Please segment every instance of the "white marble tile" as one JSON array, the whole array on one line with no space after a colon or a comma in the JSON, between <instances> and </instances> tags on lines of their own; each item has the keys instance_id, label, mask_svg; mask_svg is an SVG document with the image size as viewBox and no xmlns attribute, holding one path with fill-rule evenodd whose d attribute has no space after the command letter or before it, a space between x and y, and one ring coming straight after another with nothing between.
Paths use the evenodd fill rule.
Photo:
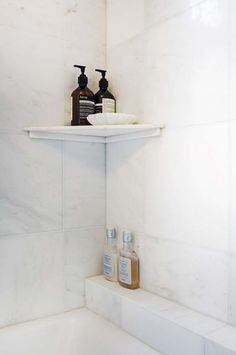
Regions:
<instances>
[{"instance_id":1,"label":"white marble tile","mask_svg":"<svg viewBox=\"0 0 236 355\"><path fill-rule=\"evenodd\" d=\"M65 266L66 288L65 301L67 310L83 306L85 302L84 298L85 292L85 278L91 276L102 273L102 255L104 243L104 228L91 228L89 229L85 229L66 231L65 234Z\"/></svg>"},{"instance_id":2,"label":"white marble tile","mask_svg":"<svg viewBox=\"0 0 236 355\"><path fill-rule=\"evenodd\" d=\"M189 310L184 314L183 312L183 315L176 318L175 322L179 325L190 330L199 335L205 336L211 332L221 328L224 325L223 322L216 320L213 318L208 317L193 311ZM173 316L172 314L172 318L173 320Z\"/></svg>"},{"instance_id":3,"label":"white marble tile","mask_svg":"<svg viewBox=\"0 0 236 355\"><path fill-rule=\"evenodd\" d=\"M63 36L66 41L75 43L78 47L82 47L86 46L92 51L94 50L91 45L93 42L97 47L105 43L106 31L106 0L89 0L85 1L70 0L66 0L64 3L64 31ZM90 55L90 62L92 58Z\"/></svg>"},{"instance_id":4,"label":"white marble tile","mask_svg":"<svg viewBox=\"0 0 236 355\"><path fill-rule=\"evenodd\" d=\"M229 204L229 158L228 135L228 123L206 126L196 126L183 129L164 130L161 138L148 143L146 149L145 205L145 227L147 234L173 240L187 243L193 246L200 246L228 252L229 230L228 224Z\"/></svg>"},{"instance_id":5,"label":"white marble tile","mask_svg":"<svg viewBox=\"0 0 236 355\"><path fill-rule=\"evenodd\" d=\"M0 330L0 354L9 355L15 354L20 355L66 355L76 355L80 354L87 355L102 355L106 354L119 355L129 354L130 355L162 355L112 324L101 317L84 308L34 321L29 322Z\"/></svg>"},{"instance_id":6,"label":"white marble tile","mask_svg":"<svg viewBox=\"0 0 236 355\"><path fill-rule=\"evenodd\" d=\"M4 326L15 323L64 311L64 264L63 235L59 232L48 232L48 233L14 236L0 237L0 280L1 285L0 292L0 314L1 312L0 326Z\"/></svg>"},{"instance_id":7,"label":"white marble tile","mask_svg":"<svg viewBox=\"0 0 236 355\"><path fill-rule=\"evenodd\" d=\"M17 128L21 129L25 126L58 125L63 124L64 105L63 60L63 42L54 38L44 37L39 34L35 34L5 27L2 27L0 33L2 52L0 67L2 85L0 90L1 104L1 128Z\"/></svg>"},{"instance_id":8,"label":"white marble tile","mask_svg":"<svg viewBox=\"0 0 236 355\"><path fill-rule=\"evenodd\" d=\"M236 120L236 69L235 65L236 59L236 9L236 2L233 0L229 0L229 54L229 66L230 70L229 83L230 92L229 93L230 117L231 120Z\"/></svg>"},{"instance_id":9,"label":"white marble tile","mask_svg":"<svg viewBox=\"0 0 236 355\"><path fill-rule=\"evenodd\" d=\"M233 351L226 349L223 347L213 342L207 342L205 346L205 355L235 355L235 351Z\"/></svg>"},{"instance_id":10,"label":"white marble tile","mask_svg":"<svg viewBox=\"0 0 236 355\"><path fill-rule=\"evenodd\" d=\"M186 11L192 7L197 5L204 1L200 0L177 0L179 1L173 0L145 0L145 26L147 27L152 26L168 19L169 19L174 16L179 15L183 12Z\"/></svg>"},{"instance_id":11,"label":"white marble tile","mask_svg":"<svg viewBox=\"0 0 236 355\"><path fill-rule=\"evenodd\" d=\"M130 40L122 43L113 48L107 49L107 63L110 89L117 101L117 112L122 112L135 114L141 123L143 119L143 115L144 97L146 96L145 79L146 74L144 64L144 58L145 54L144 49L144 35L142 34Z\"/></svg>"},{"instance_id":12,"label":"white marble tile","mask_svg":"<svg viewBox=\"0 0 236 355\"><path fill-rule=\"evenodd\" d=\"M112 290L105 287L98 283L93 281L91 283L90 279L86 279L86 305L89 309L105 318L118 326L121 326L121 304L122 300L120 294L112 291ZM114 286L117 286L116 282Z\"/></svg>"},{"instance_id":13,"label":"white marble tile","mask_svg":"<svg viewBox=\"0 0 236 355\"><path fill-rule=\"evenodd\" d=\"M116 227L121 236L122 229L130 229L134 231L142 232L144 227L144 212L143 208L144 190L144 167L143 163L145 158L144 153L145 140L133 140L135 141L109 144L107 148L107 225Z\"/></svg>"},{"instance_id":14,"label":"white marble tile","mask_svg":"<svg viewBox=\"0 0 236 355\"><path fill-rule=\"evenodd\" d=\"M27 125L59 125L65 123L70 124L71 117L70 97L72 92L77 86L77 71L73 68L73 64L83 64L88 66L87 72L92 90L98 90L98 76L94 71L95 67L105 68L105 1L66 1L59 0L51 4L46 1L30 3L23 0L17 1L11 1L6 4L0 4L1 41L3 52L1 59L2 90L0 88L1 104L1 113L2 127L21 128ZM16 90L18 95L12 95Z\"/></svg>"},{"instance_id":15,"label":"white marble tile","mask_svg":"<svg viewBox=\"0 0 236 355\"><path fill-rule=\"evenodd\" d=\"M71 117L71 93L78 85L77 77L80 75L80 70L73 68L74 64L86 65L86 74L88 78L88 87L95 93L99 90L98 83L100 79L99 75L95 72L95 68L106 69L106 62L105 58L106 48L106 22L105 18L106 14L105 4L105 0L97 1L95 0L83 1L70 0L65 2L64 7L64 19L65 23L64 34L65 43L64 64L64 69L65 73L64 77L65 97L65 123L70 125Z\"/></svg>"},{"instance_id":16,"label":"white marble tile","mask_svg":"<svg viewBox=\"0 0 236 355\"><path fill-rule=\"evenodd\" d=\"M146 1L142 0L131 0L127 1L123 0L118 1L114 0L107 0L107 44L108 48L111 48L122 42L129 40L135 36L141 33L144 29L144 9Z\"/></svg>"},{"instance_id":17,"label":"white marble tile","mask_svg":"<svg viewBox=\"0 0 236 355\"><path fill-rule=\"evenodd\" d=\"M228 317L228 322L234 326L236 327L236 254L232 254L230 257L230 261L229 280L229 288L228 292L229 298Z\"/></svg>"},{"instance_id":18,"label":"white marble tile","mask_svg":"<svg viewBox=\"0 0 236 355\"><path fill-rule=\"evenodd\" d=\"M155 349L166 355L204 355L203 344L203 339L196 334L192 333L185 329L180 327L169 321L149 312L141 307L137 307L134 302L127 299L123 299L122 304L122 328L132 335L136 337Z\"/></svg>"},{"instance_id":19,"label":"white marble tile","mask_svg":"<svg viewBox=\"0 0 236 355\"><path fill-rule=\"evenodd\" d=\"M147 44L145 52L146 57L145 72L146 77L145 94L145 120L164 123L168 126L174 126L223 121L228 120L228 69L228 1L209 0L202 3L179 16L175 17L148 31L146 40Z\"/></svg>"},{"instance_id":20,"label":"white marble tile","mask_svg":"<svg viewBox=\"0 0 236 355\"><path fill-rule=\"evenodd\" d=\"M228 326L225 326L209 335L206 338L206 350L205 354L208 355L231 355L236 354L236 328Z\"/></svg>"},{"instance_id":21,"label":"white marble tile","mask_svg":"<svg viewBox=\"0 0 236 355\"><path fill-rule=\"evenodd\" d=\"M64 225L65 229L87 227L92 226L105 225L105 162L104 145L100 144L71 142L64 142L64 171L63 175L64 183Z\"/></svg>"},{"instance_id":22,"label":"white marble tile","mask_svg":"<svg viewBox=\"0 0 236 355\"><path fill-rule=\"evenodd\" d=\"M198 312L194 311L179 304L168 300L155 294L155 301L154 301L148 305L145 305L145 309L146 309L153 314L170 321L177 325L186 329L198 335L203 336L219 328L225 324L222 322L206 316ZM147 295L150 292L145 291Z\"/></svg>"},{"instance_id":23,"label":"white marble tile","mask_svg":"<svg viewBox=\"0 0 236 355\"><path fill-rule=\"evenodd\" d=\"M7 1L2 1L0 5L0 25L9 28L15 29L26 32L33 33L37 33L49 36L61 37L63 32L63 6L64 0L58 0L51 2L44 0L36 0L32 2L25 0L11 0Z\"/></svg>"},{"instance_id":24,"label":"white marble tile","mask_svg":"<svg viewBox=\"0 0 236 355\"><path fill-rule=\"evenodd\" d=\"M184 305L190 308L223 321L227 321L227 303L229 260L226 254L196 247L191 247L185 244L172 242L146 236L140 249L140 266L142 285L145 289Z\"/></svg>"},{"instance_id":25,"label":"white marble tile","mask_svg":"<svg viewBox=\"0 0 236 355\"><path fill-rule=\"evenodd\" d=\"M61 183L62 175L61 152L61 142L31 140L26 134L0 134L0 150L2 154L0 162L0 179L1 183L0 192L1 196L0 201L0 235L27 233L61 229L62 223L62 196Z\"/></svg>"},{"instance_id":26,"label":"white marble tile","mask_svg":"<svg viewBox=\"0 0 236 355\"><path fill-rule=\"evenodd\" d=\"M236 207L236 139L235 141L236 135L236 121L231 121L229 125L229 129L230 149L230 202L230 250L235 256L236 254L236 223L235 219Z\"/></svg>"},{"instance_id":27,"label":"white marble tile","mask_svg":"<svg viewBox=\"0 0 236 355\"><path fill-rule=\"evenodd\" d=\"M231 258L229 278L229 316L228 314L230 324L236 325L236 301L235 303L236 297L236 223L235 219L236 207L236 143L235 139L236 135L236 121L231 121L229 126L230 146L230 232L229 249L231 253Z\"/></svg>"},{"instance_id":28,"label":"white marble tile","mask_svg":"<svg viewBox=\"0 0 236 355\"><path fill-rule=\"evenodd\" d=\"M162 355L149 347L112 324L104 319L85 309L83 309L78 311L78 317L75 324L75 328L74 335L72 339L74 352L71 354L75 355L80 353L85 355L105 355L103 354L115 355Z\"/></svg>"}]
</instances>

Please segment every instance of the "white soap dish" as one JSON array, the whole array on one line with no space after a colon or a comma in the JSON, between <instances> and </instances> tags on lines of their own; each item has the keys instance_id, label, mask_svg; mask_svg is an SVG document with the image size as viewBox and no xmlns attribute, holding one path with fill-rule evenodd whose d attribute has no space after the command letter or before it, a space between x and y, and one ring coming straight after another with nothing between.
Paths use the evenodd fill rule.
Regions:
<instances>
[{"instance_id":1,"label":"white soap dish","mask_svg":"<svg viewBox=\"0 0 236 355\"><path fill-rule=\"evenodd\" d=\"M96 114L92 114L87 117L87 120L93 125L116 125L129 124L133 124L137 123L137 119L135 115L130 114L118 113L98 113Z\"/></svg>"}]
</instances>

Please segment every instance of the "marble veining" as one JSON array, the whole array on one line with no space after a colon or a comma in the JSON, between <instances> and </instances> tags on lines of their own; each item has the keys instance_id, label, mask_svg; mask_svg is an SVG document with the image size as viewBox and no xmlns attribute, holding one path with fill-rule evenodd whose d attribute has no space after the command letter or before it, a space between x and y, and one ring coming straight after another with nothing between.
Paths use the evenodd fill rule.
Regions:
<instances>
[{"instance_id":1,"label":"marble veining","mask_svg":"<svg viewBox=\"0 0 236 355\"><path fill-rule=\"evenodd\" d=\"M82 146L73 144L63 145L61 141L31 140L23 130L25 126L61 125L70 123L71 108L70 97L71 93L77 86L77 71L73 68L73 64L84 64L88 66L89 85L94 92L98 86L98 78L94 71L95 67L105 67L105 0L76 1L72 0L40 1L11 0L0 3L0 36L2 52L0 63L1 81L0 97L1 101L0 115L1 119L0 138L0 255L0 310L1 316L0 327L72 309L84 305L84 277L102 272L100 258L102 250L103 228L105 221L105 190L104 151L95 145Z\"/></svg>"},{"instance_id":2,"label":"marble veining","mask_svg":"<svg viewBox=\"0 0 236 355\"><path fill-rule=\"evenodd\" d=\"M117 105L119 109L131 110L130 93L136 115L144 122L150 122L165 125L161 138L147 143L142 154L133 154L135 147L132 142L125 146L126 152L111 147L107 157L107 219L110 224L120 221L119 231L127 227L133 230L139 241L139 251L141 258L141 282L144 287L151 291L169 298L189 307L235 325L235 294L236 286L234 258L235 232L235 170L234 128L235 118L235 36L236 32L235 19L235 1L231 0L156 0L136 1L137 22L119 38L120 25L128 18L133 18L133 7L127 7L124 19L116 16L122 8L113 0L107 2L109 18L107 22L108 39L107 56L108 70L112 71L111 82L116 82ZM115 161L120 161L121 157L126 160L121 166L115 167ZM126 209L116 200L128 200ZM121 184L116 186L114 175L120 176ZM125 60L119 60L120 52L127 53ZM136 183L131 184L126 180L131 176L130 181L135 176Z\"/></svg>"},{"instance_id":3,"label":"marble veining","mask_svg":"<svg viewBox=\"0 0 236 355\"><path fill-rule=\"evenodd\" d=\"M7 324L12 324L64 311L64 269L63 232L48 232L39 234L0 237L0 277L1 281L0 298L0 303L1 317L0 326L2 327Z\"/></svg>"},{"instance_id":4,"label":"marble veining","mask_svg":"<svg viewBox=\"0 0 236 355\"><path fill-rule=\"evenodd\" d=\"M61 175L62 166L61 159L62 148L60 142L32 142L26 135L10 134L4 134L0 136L0 147L2 154L0 164L1 197L0 202L0 235L38 232L49 230L57 230L61 228L62 224L62 198Z\"/></svg>"}]
</instances>

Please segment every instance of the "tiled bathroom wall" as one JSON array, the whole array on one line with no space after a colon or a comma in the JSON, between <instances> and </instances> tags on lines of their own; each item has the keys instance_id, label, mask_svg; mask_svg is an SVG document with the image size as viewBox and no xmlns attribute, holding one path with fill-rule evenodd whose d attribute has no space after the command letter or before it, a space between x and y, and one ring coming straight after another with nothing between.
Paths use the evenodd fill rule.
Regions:
<instances>
[{"instance_id":1,"label":"tiled bathroom wall","mask_svg":"<svg viewBox=\"0 0 236 355\"><path fill-rule=\"evenodd\" d=\"M141 284L146 289L208 315L236 325L236 277L235 258L236 232L235 219L236 203L235 186L236 174L234 162L236 158L235 139L235 101L236 5L234 0L138 0L122 1L107 0L107 60L112 92L117 96L119 111L136 113L142 122L151 122L166 125L160 138L109 144L107 155L107 221L109 225L118 225L120 231L127 228L134 231L141 260Z\"/></svg>"},{"instance_id":2,"label":"tiled bathroom wall","mask_svg":"<svg viewBox=\"0 0 236 355\"><path fill-rule=\"evenodd\" d=\"M236 239L235 235L236 187L235 105L236 5L234 0L100 0L12 1L0 3L1 46L0 69L1 73L0 140L0 326L19 322L78 307L84 304L84 277L101 273L101 258L105 219L105 158L104 145L41 140L31 140L23 130L25 126L59 125L70 122L70 93L77 86L75 64L88 64L89 87L96 91L98 76L92 71L97 67L106 65L106 55L111 90L117 97L118 111L135 113L144 122L152 122L165 125L161 138L109 144L107 148L107 224L134 231L141 260L141 284L146 289L216 318L236 324Z\"/></svg>"},{"instance_id":3,"label":"tiled bathroom wall","mask_svg":"<svg viewBox=\"0 0 236 355\"><path fill-rule=\"evenodd\" d=\"M77 87L77 71L72 64L88 64L89 85L94 91L97 86L97 76L93 72L96 66L105 66L105 1L85 0L29 1L23 0L1 1L0 8L1 46L0 69L1 73L0 104L0 253L0 326L6 325L47 315L82 306L84 302L84 277L101 273L101 256L103 241L105 218L105 174L104 145L41 140L31 140L23 130L25 126L59 125L70 122L70 95L73 89Z\"/></svg>"}]
</instances>

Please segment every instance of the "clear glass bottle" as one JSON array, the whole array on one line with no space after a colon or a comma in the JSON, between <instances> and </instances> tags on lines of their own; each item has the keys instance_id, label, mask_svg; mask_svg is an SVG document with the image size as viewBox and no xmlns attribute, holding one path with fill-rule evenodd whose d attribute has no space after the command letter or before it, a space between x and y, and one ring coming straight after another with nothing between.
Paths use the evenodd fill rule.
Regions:
<instances>
[{"instance_id":1,"label":"clear glass bottle","mask_svg":"<svg viewBox=\"0 0 236 355\"><path fill-rule=\"evenodd\" d=\"M104 249L103 262L103 266L104 276L107 280L112 281L118 281L118 252L117 245L116 232L114 228L107 228L106 231L106 241Z\"/></svg>"},{"instance_id":2,"label":"clear glass bottle","mask_svg":"<svg viewBox=\"0 0 236 355\"><path fill-rule=\"evenodd\" d=\"M139 260L138 256L134 250L133 247L133 237L131 232L129 231L124 231L123 234L123 247L121 251L120 250L119 261L119 281L120 285L126 288L132 289L136 289L139 288Z\"/></svg>"}]
</instances>

